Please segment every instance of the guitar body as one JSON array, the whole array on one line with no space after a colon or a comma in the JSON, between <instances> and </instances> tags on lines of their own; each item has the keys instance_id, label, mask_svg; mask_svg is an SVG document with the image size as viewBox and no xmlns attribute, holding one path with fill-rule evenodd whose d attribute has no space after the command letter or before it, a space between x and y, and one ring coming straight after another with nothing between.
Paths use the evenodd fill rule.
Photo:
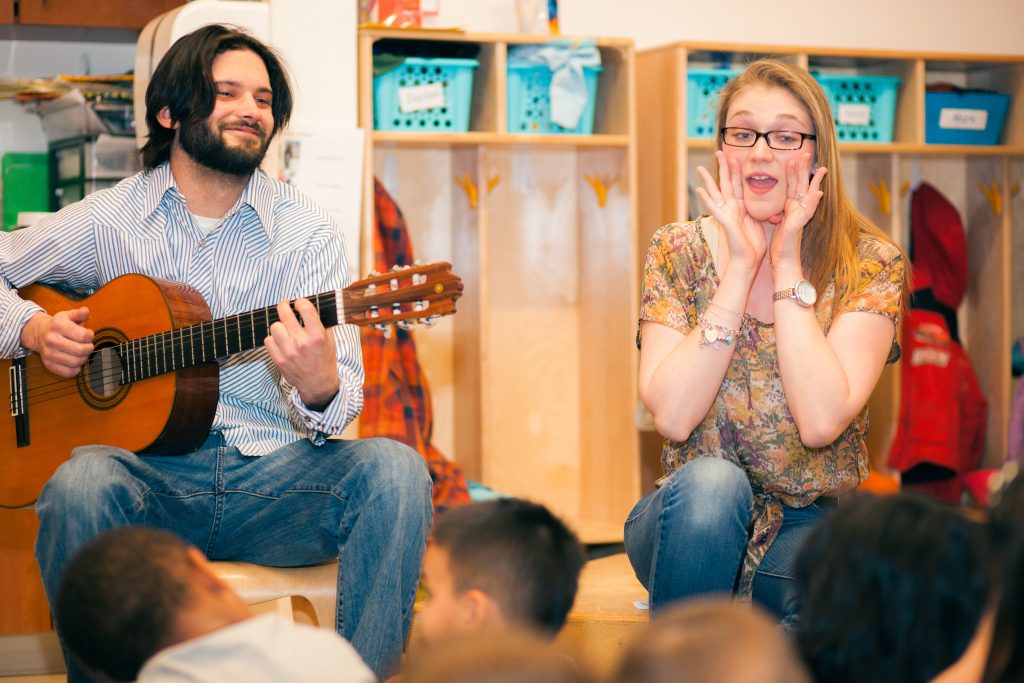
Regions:
<instances>
[{"instance_id":1,"label":"guitar body","mask_svg":"<svg viewBox=\"0 0 1024 683\"><path fill-rule=\"evenodd\" d=\"M47 371L35 353L15 360L0 360L0 382L7 381L10 410L0 413L0 507L20 507L33 503L45 483L76 446L100 444L153 455L187 453L207 439L216 411L219 388L219 359L260 347L279 315L276 305L212 320L208 306L197 291L186 285L133 274L116 278L86 299L71 298L45 285L33 285L19 290L20 297L34 301L50 314L87 305L90 312L86 325L95 332L94 351L76 378L62 378ZM384 328L388 325L430 324L439 317L453 313L464 286L446 262L397 268L385 274L374 274L343 289L309 296L325 329L343 323Z\"/></svg>"},{"instance_id":2,"label":"guitar body","mask_svg":"<svg viewBox=\"0 0 1024 683\"><path fill-rule=\"evenodd\" d=\"M207 436L215 414L218 395L218 364L206 363L120 386L93 386L88 379L88 364L76 378L61 378L44 369L37 353L25 358L28 402L27 421L27 444L19 446L16 419L6 409L0 417L0 507L19 507L32 503L47 480L77 446L93 444L113 445L135 452L162 454L189 452L202 443ZM44 285L32 285L19 291L19 295L35 302L51 314L87 305L90 312L86 325L96 333L94 344L97 349L211 319L209 309L198 292L187 286L138 275L126 275L116 279L85 299L74 299ZM12 360L0 360L0 378L9 378Z\"/></svg>"}]
</instances>

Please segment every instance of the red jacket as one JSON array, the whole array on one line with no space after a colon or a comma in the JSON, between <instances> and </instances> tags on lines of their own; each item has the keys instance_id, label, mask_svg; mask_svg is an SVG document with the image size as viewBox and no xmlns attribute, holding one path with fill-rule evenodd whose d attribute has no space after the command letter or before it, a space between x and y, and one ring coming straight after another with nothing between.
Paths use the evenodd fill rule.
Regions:
<instances>
[{"instance_id":1,"label":"red jacket","mask_svg":"<svg viewBox=\"0 0 1024 683\"><path fill-rule=\"evenodd\" d=\"M969 361L960 344L951 339L943 316L932 311L913 309L907 315L903 328L902 394L900 414L896 437L889 455L889 466L905 474L918 466L928 465L946 470L956 485L943 496L959 498L959 476L978 468L984 447L987 405Z\"/></svg>"}]
</instances>

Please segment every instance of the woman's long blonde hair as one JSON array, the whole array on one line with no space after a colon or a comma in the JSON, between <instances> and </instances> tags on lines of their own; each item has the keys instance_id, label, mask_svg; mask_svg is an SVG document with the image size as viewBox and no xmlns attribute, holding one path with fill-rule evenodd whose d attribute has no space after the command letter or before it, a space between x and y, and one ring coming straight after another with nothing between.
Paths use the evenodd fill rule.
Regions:
<instances>
[{"instance_id":1,"label":"woman's long blonde hair","mask_svg":"<svg viewBox=\"0 0 1024 683\"><path fill-rule=\"evenodd\" d=\"M863 235L894 244L892 239L855 208L847 195L842 182L837 139L830 106L822 88L806 70L776 59L759 59L751 64L720 91L719 98L716 131L724 127L731 102L738 93L753 86L780 87L792 94L810 115L816 137L816 166L824 166L828 169L821 186L823 196L814 215L804 229L801 248L801 261L805 275L822 294L834 275L837 292L833 304L836 309L851 295L859 279L860 261L857 248L858 239ZM712 163L713 177L718 178L718 164L715 158ZM722 145L719 135L718 148Z\"/></svg>"}]
</instances>

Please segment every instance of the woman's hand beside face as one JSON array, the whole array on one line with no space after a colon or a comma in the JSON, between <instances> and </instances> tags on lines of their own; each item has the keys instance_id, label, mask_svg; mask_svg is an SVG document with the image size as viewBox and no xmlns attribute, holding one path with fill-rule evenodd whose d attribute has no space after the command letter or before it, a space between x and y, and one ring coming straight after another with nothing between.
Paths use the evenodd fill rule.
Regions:
<instances>
[{"instance_id":1,"label":"woman's hand beside face","mask_svg":"<svg viewBox=\"0 0 1024 683\"><path fill-rule=\"evenodd\" d=\"M786 200L778 227L774 230L769 248L769 258L775 270L788 264L799 266L802 231L813 216L823 195L820 186L827 171L826 167L818 167L811 176L812 154L808 152L788 161L786 167Z\"/></svg>"},{"instance_id":2,"label":"woman's hand beside face","mask_svg":"<svg viewBox=\"0 0 1024 683\"><path fill-rule=\"evenodd\" d=\"M715 153L719 166L719 181L717 185L705 167L699 165L696 170L703 180L705 187L697 187L695 191L708 211L725 230L730 257L730 263L742 268L753 277L767 250L767 243L763 226L748 213L744 203L740 163L734 159L728 160L721 150Z\"/></svg>"}]
</instances>

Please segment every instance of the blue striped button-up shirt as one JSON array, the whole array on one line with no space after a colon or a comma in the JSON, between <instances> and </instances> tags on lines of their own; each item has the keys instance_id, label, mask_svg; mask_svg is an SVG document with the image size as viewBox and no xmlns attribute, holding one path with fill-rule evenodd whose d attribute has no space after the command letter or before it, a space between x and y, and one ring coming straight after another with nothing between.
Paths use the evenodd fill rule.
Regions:
<instances>
[{"instance_id":1,"label":"blue striped button-up shirt","mask_svg":"<svg viewBox=\"0 0 1024 683\"><path fill-rule=\"evenodd\" d=\"M135 273L186 283L201 292L215 319L273 305L278 301L339 289L347 284L346 254L341 231L324 211L291 186L271 180L260 170L254 174L221 226L205 237L195 224L167 163L92 194L30 228L0 235L0 354L7 358L19 353L21 328L41 307L19 298L14 290L35 282L58 283L89 293L122 274ZM321 444L325 434L337 434L361 411L363 373L358 331L351 324L333 327L340 382L340 392L322 414L306 408L296 390L285 382L263 347L231 356L220 363L220 397L212 429L222 432L227 444L249 455L262 455L304 437Z\"/></svg>"}]
</instances>

